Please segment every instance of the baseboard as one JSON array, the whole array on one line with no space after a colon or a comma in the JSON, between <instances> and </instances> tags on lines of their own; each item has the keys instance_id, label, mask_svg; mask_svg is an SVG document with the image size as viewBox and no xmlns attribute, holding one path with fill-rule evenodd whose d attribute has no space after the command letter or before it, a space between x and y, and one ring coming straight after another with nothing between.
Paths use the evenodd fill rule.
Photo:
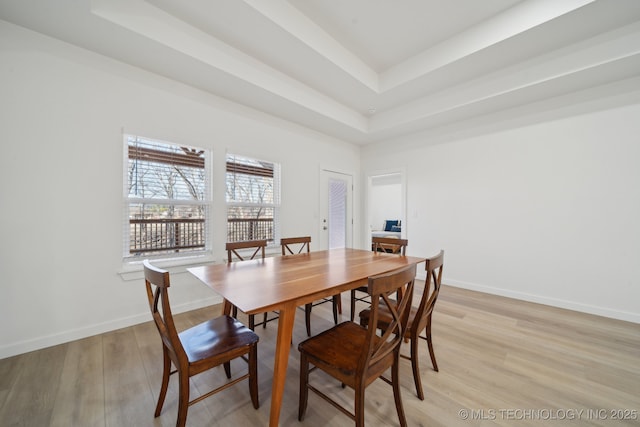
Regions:
<instances>
[{"instance_id":1,"label":"baseboard","mask_svg":"<svg viewBox=\"0 0 640 427\"><path fill-rule=\"evenodd\" d=\"M117 319L110 321L70 330L59 333L7 345L0 346L0 360L9 357L76 340L81 339L150 321L152 320L151 316L149 312L139 314ZM212 297L174 306L172 310L174 314L180 313L216 304L222 301L218 295Z\"/></svg>"},{"instance_id":2,"label":"baseboard","mask_svg":"<svg viewBox=\"0 0 640 427\"><path fill-rule=\"evenodd\" d=\"M640 314L617 310L604 307L600 307L566 300L548 297L498 288L460 281L443 278L442 283L447 285L511 298L575 311L636 323L640 323Z\"/></svg>"}]
</instances>

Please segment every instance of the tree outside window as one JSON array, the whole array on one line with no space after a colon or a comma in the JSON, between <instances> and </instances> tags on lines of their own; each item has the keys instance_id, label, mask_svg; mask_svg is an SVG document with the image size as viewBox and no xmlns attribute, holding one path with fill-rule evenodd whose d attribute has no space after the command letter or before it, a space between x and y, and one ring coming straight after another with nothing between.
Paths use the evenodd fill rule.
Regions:
<instances>
[{"instance_id":1,"label":"tree outside window","mask_svg":"<svg viewBox=\"0 0 640 427\"><path fill-rule=\"evenodd\" d=\"M265 239L272 243L277 241L278 229L278 216L280 204L280 191L279 184L280 168L278 164L230 154L226 160L226 170L227 234L227 241L229 242Z\"/></svg>"}]
</instances>

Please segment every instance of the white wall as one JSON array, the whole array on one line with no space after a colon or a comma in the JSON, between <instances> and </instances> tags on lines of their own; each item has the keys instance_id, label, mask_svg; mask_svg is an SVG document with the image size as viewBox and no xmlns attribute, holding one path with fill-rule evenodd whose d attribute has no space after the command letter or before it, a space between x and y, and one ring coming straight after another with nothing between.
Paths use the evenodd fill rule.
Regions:
<instances>
[{"instance_id":1,"label":"white wall","mask_svg":"<svg viewBox=\"0 0 640 427\"><path fill-rule=\"evenodd\" d=\"M282 234L303 233L318 237L319 166L359 172L359 148L231 103L177 83L0 21L0 195L1 199L0 224L0 265L2 294L0 304L0 358L149 320L150 316L140 273L123 275L122 254L123 176L123 131L214 150L214 257L222 259L225 235L215 229L225 230L224 181L224 158L226 150L280 163L283 175L282 198ZM172 301L178 312L218 301L212 292L181 268L173 268ZM354 198L360 198L357 180Z\"/></svg>"},{"instance_id":2,"label":"white wall","mask_svg":"<svg viewBox=\"0 0 640 427\"><path fill-rule=\"evenodd\" d=\"M640 323L640 104L633 104L471 137L463 137L438 144L423 136L408 137L400 141L388 141L362 150L362 173L385 166L407 167L407 182L409 255L429 256L445 249L445 282L454 285L607 316ZM392 153L386 147L393 145Z\"/></svg>"}]
</instances>

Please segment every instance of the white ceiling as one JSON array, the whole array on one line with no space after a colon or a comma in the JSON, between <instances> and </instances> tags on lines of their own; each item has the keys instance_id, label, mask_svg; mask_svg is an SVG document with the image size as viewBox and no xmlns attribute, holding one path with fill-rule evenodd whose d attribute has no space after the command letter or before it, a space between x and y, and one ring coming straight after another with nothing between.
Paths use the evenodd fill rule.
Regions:
<instances>
[{"instance_id":1,"label":"white ceiling","mask_svg":"<svg viewBox=\"0 0 640 427\"><path fill-rule=\"evenodd\" d=\"M181 82L340 139L363 144L498 114L510 114L526 106L544 106L543 100L571 100L570 95L615 85L618 91L640 89L640 0L181 0L0 0L0 18Z\"/></svg>"}]
</instances>

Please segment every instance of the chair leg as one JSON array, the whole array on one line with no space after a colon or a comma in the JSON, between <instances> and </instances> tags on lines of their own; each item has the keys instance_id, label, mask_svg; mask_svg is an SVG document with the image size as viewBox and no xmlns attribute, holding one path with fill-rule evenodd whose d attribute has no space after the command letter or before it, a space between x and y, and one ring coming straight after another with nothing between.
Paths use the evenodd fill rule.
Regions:
<instances>
[{"instance_id":1,"label":"chair leg","mask_svg":"<svg viewBox=\"0 0 640 427\"><path fill-rule=\"evenodd\" d=\"M154 415L156 418L160 415L167 391L171 368L171 360L168 352L165 346L163 344L163 373L162 382Z\"/></svg>"},{"instance_id":2,"label":"chair leg","mask_svg":"<svg viewBox=\"0 0 640 427\"><path fill-rule=\"evenodd\" d=\"M309 368L309 364L306 357L303 353L300 353L300 378L299 385L300 389L299 394L299 411L298 420L303 422L306 413L308 398L308 390Z\"/></svg>"},{"instance_id":3,"label":"chair leg","mask_svg":"<svg viewBox=\"0 0 640 427\"><path fill-rule=\"evenodd\" d=\"M431 360L435 371L437 372L438 370L438 366L436 360L432 342L431 331L431 324L430 320L427 324L426 329L426 338L430 355Z\"/></svg>"},{"instance_id":4,"label":"chair leg","mask_svg":"<svg viewBox=\"0 0 640 427\"><path fill-rule=\"evenodd\" d=\"M186 423L188 407L189 405L189 375L185 372L178 372L179 378L179 395L178 412L178 416L176 426L179 427L184 427Z\"/></svg>"},{"instance_id":5,"label":"chair leg","mask_svg":"<svg viewBox=\"0 0 640 427\"><path fill-rule=\"evenodd\" d=\"M308 303L310 304L305 304L305 321L307 334L310 338L311 335L310 328L310 319L312 308L312 303Z\"/></svg>"},{"instance_id":6,"label":"chair leg","mask_svg":"<svg viewBox=\"0 0 640 427\"><path fill-rule=\"evenodd\" d=\"M357 385L355 388L355 399L354 403L356 427L365 427L364 418L365 401L364 397L365 387L362 385Z\"/></svg>"},{"instance_id":7,"label":"chair leg","mask_svg":"<svg viewBox=\"0 0 640 427\"><path fill-rule=\"evenodd\" d=\"M254 408L257 409L259 408L258 381L257 358L257 344L252 344L249 354L249 384L250 394Z\"/></svg>"},{"instance_id":8,"label":"chair leg","mask_svg":"<svg viewBox=\"0 0 640 427\"><path fill-rule=\"evenodd\" d=\"M334 324L337 325L338 323L338 309L339 299L340 295L334 295L332 298L332 306L333 312Z\"/></svg>"},{"instance_id":9,"label":"chair leg","mask_svg":"<svg viewBox=\"0 0 640 427\"><path fill-rule=\"evenodd\" d=\"M351 310L350 319L353 323L354 319L355 311L356 291L355 290L351 290L350 292L351 302L350 300Z\"/></svg>"},{"instance_id":10,"label":"chair leg","mask_svg":"<svg viewBox=\"0 0 640 427\"><path fill-rule=\"evenodd\" d=\"M414 379L416 390L417 395L420 400L424 400L424 396L419 369L419 357L418 346L419 336L412 336L411 339L410 349L411 351L411 361Z\"/></svg>"},{"instance_id":11,"label":"chair leg","mask_svg":"<svg viewBox=\"0 0 640 427\"><path fill-rule=\"evenodd\" d=\"M399 369L399 350L397 350L392 368L392 383L394 398L399 419L401 427L407 427L407 423L403 407L401 396L400 386Z\"/></svg>"}]
</instances>

